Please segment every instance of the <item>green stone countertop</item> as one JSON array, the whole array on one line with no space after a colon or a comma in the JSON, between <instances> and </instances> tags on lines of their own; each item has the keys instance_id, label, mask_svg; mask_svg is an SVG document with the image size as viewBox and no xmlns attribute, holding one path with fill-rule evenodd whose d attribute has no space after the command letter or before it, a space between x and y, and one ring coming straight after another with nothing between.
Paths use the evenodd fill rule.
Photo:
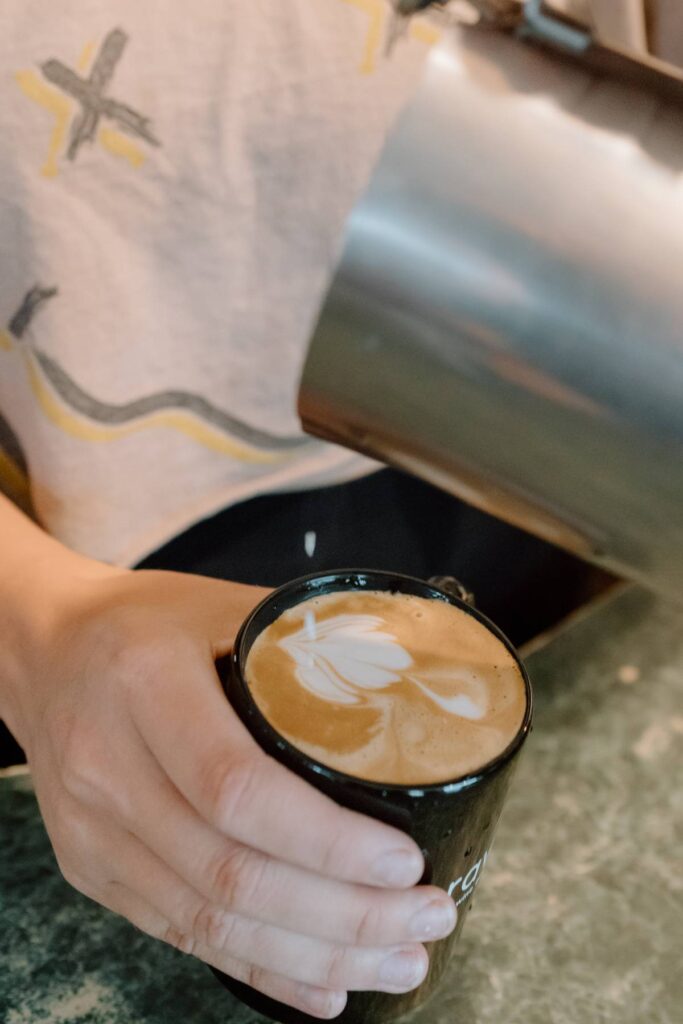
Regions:
<instances>
[{"instance_id":1,"label":"green stone countertop","mask_svg":"<svg viewBox=\"0 0 683 1024\"><path fill-rule=\"evenodd\" d=\"M531 654L528 661L536 696L535 731L527 745L465 933L444 986L430 1004L415 1014L412 1024L680 1024L683 1012L683 919L681 862L683 707L683 613L640 591L630 588L597 603ZM0 779L0 1024L256 1024L263 1019L225 993L202 964L150 939L69 888L60 878L26 774Z\"/></svg>"}]
</instances>

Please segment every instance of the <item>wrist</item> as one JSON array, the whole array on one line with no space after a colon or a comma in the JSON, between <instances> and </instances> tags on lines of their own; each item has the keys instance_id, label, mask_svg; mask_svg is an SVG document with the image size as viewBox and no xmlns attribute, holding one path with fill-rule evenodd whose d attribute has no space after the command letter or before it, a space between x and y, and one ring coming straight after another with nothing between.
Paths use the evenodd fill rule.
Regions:
<instances>
[{"instance_id":1,"label":"wrist","mask_svg":"<svg viewBox=\"0 0 683 1024\"><path fill-rule=\"evenodd\" d=\"M0 715L20 743L27 749L32 710L41 703L41 690L50 684L52 653L59 650L79 609L87 604L89 594L98 581L126 572L71 551L52 538L41 533L28 550L11 552L6 560L9 564L0 581L0 635L3 639L0 651Z\"/></svg>"}]
</instances>

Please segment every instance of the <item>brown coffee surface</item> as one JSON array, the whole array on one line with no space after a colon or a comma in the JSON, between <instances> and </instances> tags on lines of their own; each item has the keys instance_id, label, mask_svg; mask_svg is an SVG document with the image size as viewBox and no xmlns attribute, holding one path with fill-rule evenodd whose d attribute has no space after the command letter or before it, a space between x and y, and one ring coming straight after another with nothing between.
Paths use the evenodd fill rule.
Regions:
<instances>
[{"instance_id":1,"label":"brown coffee surface","mask_svg":"<svg viewBox=\"0 0 683 1024\"><path fill-rule=\"evenodd\" d=\"M288 609L256 638L246 661L245 678L258 707L277 732L315 760L353 776L380 782L415 785L453 780L481 768L505 750L521 726L526 710L526 690L518 664L502 642L474 617L442 600L379 591L360 592L353 590L316 597Z\"/></svg>"}]
</instances>

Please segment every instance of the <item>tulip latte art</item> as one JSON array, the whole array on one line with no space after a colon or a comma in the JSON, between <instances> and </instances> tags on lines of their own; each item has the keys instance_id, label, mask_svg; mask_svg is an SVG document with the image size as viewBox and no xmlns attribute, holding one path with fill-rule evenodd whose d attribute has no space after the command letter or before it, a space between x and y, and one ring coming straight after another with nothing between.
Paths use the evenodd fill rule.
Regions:
<instances>
[{"instance_id":1,"label":"tulip latte art","mask_svg":"<svg viewBox=\"0 0 683 1024\"><path fill-rule=\"evenodd\" d=\"M296 747L323 764L364 779L395 784L417 785L456 779L485 765L508 747L521 726L526 708L526 690L518 665L503 643L474 617L446 602L398 593L353 590L312 598L287 610L257 637L248 655L245 676L255 702L273 727Z\"/></svg>"}]
</instances>

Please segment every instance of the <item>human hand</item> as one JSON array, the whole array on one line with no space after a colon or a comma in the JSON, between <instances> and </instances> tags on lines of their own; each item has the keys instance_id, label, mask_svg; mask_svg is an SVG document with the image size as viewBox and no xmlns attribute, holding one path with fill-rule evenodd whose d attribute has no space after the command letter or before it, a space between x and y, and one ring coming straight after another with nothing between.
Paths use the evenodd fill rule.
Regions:
<instances>
[{"instance_id":1,"label":"human hand","mask_svg":"<svg viewBox=\"0 0 683 1024\"><path fill-rule=\"evenodd\" d=\"M423 871L422 855L411 839L381 823L342 808L262 753L223 696L214 660L229 651L238 626L265 591L228 582L167 572L118 570L97 564L85 572L80 561L72 579L62 581L60 609L46 634L13 659L13 721L29 760L42 813L63 875L77 889L157 937L269 995L312 1015L328 1018L342 1012L348 990L407 991L421 983L428 966L423 942L447 935L455 924L455 904L441 889L415 886Z\"/></svg>"}]
</instances>

